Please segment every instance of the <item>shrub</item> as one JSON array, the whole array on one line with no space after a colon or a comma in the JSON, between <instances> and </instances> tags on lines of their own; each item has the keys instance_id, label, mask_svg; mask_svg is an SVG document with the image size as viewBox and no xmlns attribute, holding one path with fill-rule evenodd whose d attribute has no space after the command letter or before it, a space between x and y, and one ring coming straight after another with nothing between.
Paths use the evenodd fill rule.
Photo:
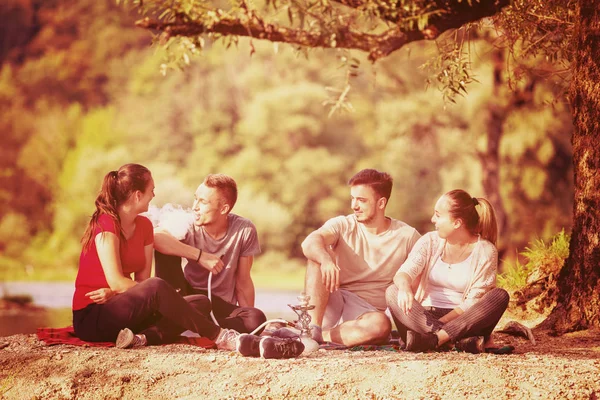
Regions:
<instances>
[{"instance_id":1,"label":"shrub","mask_svg":"<svg viewBox=\"0 0 600 400\"><path fill-rule=\"evenodd\" d=\"M498 285L508 290L517 290L542 279L550 275L556 276L562 267L569 254L569 249L570 235L565 233L564 229L553 237L548 245L543 239L536 239L519 254L527 260L524 264L518 259L513 263L505 264L505 271L498 276Z\"/></svg>"}]
</instances>

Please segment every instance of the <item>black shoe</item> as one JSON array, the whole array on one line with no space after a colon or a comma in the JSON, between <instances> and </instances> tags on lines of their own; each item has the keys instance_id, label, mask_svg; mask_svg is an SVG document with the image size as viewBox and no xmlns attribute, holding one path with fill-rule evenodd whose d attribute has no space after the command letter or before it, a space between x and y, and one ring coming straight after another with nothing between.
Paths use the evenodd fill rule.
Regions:
<instances>
[{"instance_id":1,"label":"black shoe","mask_svg":"<svg viewBox=\"0 0 600 400\"><path fill-rule=\"evenodd\" d=\"M484 346L484 336L474 336L473 337L469 337L461 339L456 342L454 346L456 350L473 354L477 354L481 353L485 351Z\"/></svg>"},{"instance_id":2,"label":"black shoe","mask_svg":"<svg viewBox=\"0 0 600 400\"><path fill-rule=\"evenodd\" d=\"M423 352L435 349L438 344L438 339L436 334L430 333L422 334L408 330L406 337L406 343L405 350L413 352Z\"/></svg>"},{"instance_id":3,"label":"black shoe","mask_svg":"<svg viewBox=\"0 0 600 400\"><path fill-rule=\"evenodd\" d=\"M294 358L298 356L303 352L305 347L303 343L296 339L269 337L265 337L260 340L259 349L261 357L267 359L279 359Z\"/></svg>"},{"instance_id":4,"label":"black shoe","mask_svg":"<svg viewBox=\"0 0 600 400\"><path fill-rule=\"evenodd\" d=\"M244 356L259 357L260 355L260 347L259 347L262 337L250 334L240 334L237 339L236 348L239 353Z\"/></svg>"}]
</instances>

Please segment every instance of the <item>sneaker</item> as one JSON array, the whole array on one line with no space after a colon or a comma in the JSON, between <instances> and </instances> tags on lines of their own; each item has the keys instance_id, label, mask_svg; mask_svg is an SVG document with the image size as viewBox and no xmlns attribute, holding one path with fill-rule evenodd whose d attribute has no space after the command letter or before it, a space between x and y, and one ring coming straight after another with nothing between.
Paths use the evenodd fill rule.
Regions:
<instances>
[{"instance_id":1,"label":"sneaker","mask_svg":"<svg viewBox=\"0 0 600 400\"><path fill-rule=\"evenodd\" d=\"M256 357L260 356L260 349L259 347L262 337L250 334L240 334L237 339L236 348L241 355L246 356Z\"/></svg>"},{"instance_id":2,"label":"sneaker","mask_svg":"<svg viewBox=\"0 0 600 400\"><path fill-rule=\"evenodd\" d=\"M484 352L484 336L472 336L474 337L469 337L458 340L454 345L454 347L456 350L473 354L478 354Z\"/></svg>"},{"instance_id":3,"label":"sneaker","mask_svg":"<svg viewBox=\"0 0 600 400\"><path fill-rule=\"evenodd\" d=\"M300 336L300 330L294 328L284 327L285 328L280 328L272 332L271 336L274 337L281 338L285 338L298 339Z\"/></svg>"},{"instance_id":4,"label":"sneaker","mask_svg":"<svg viewBox=\"0 0 600 400\"><path fill-rule=\"evenodd\" d=\"M232 351L236 349L237 339L240 335L238 332L232 329L226 329L222 328L219 334L215 340L215 344L219 350L223 350Z\"/></svg>"},{"instance_id":5,"label":"sneaker","mask_svg":"<svg viewBox=\"0 0 600 400\"><path fill-rule=\"evenodd\" d=\"M305 346L300 340L287 338L264 337L260 340L259 349L261 358L270 359L285 359L298 357L304 350Z\"/></svg>"},{"instance_id":6,"label":"sneaker","mask_svg":"<svg viewBox=\"0 0 600 400\"><path fill-rule=\"evenodd\" d=\"M289 338L296 339L300 337L301 331L296 328L281 328L272 332L272 336L282 338ZM322 335L322 328L319 326L310 324L311 332L311 336L313 340L320 344L324 343Z\"/></svg>"},{"instance_id":7,"label":"sneaker","mask_svg":"<svg viewBox=\"0 0 600 400\"><path fill-rule=\"evenodd\" d=\"M117 337L115 345L118 348L124 349L131 348L146 346L147 342L145 335L141 334L134 334L129 328L125 328L120 331Z\"/></svg>"},{"instance_id":8,"label":"sneaker","mask_svg":"<svg viewBox=\"0 0 600 400\"><path fill-rule=\"evenodd\" d=\"M405 350L413 352L423 352L435 349L438 344L438 338L434 333L430 333L422 334L412 331L408 330L406 336L406 343Z\"/></svg>"}]
</instances>

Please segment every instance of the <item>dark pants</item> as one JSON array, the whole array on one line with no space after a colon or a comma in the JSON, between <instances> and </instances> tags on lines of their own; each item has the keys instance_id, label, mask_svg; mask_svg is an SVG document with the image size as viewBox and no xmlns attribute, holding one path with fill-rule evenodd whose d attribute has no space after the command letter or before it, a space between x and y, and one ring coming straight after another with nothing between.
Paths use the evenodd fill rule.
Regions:
<instances>
[{"instance_id":1,"label":"dark pants","mask_svg":"<svg viewBox=\"0 0 600 400\"><path fill-rule=\"evenodd\" d=\"M167 282L159 278L149 278L124 292L111 297L105 304L91 304L83 309L73 311L73 324L75 333L80 339L93 342L114 342L120 330L124 328L129 328L135 333L145 334L149 345L171 343L184 331L189 330L214 340L221 330L206 316L210 308L210 303L206 296L198 295L183 297L172 288Z\"/></svg>"},{"instance_id":2,"label":"dark pants","mask_svg":"<svg viewBox=\"0 0 600 400\"><path fill-rule=\"evenodd\" d=\"M455 319L446 323L439 322L439 318L449 313L452 309L429 307L425 307L415 301L410 312L406 315L400 308L397 301L398 289L396 285L391 285L386 292L386 299L401 338L406 343L406 331L411 330L422 334L429 333L434 333L441 329L447 332L451 342L470 336L483 336L488 339L507 307L509 300L509 295L504 289L495 288L488 292L476 303Z\"/></svg>"},{"instance_id":3,"label":"dark pants","mask_svg":"<svg viewBox=\"0 0 600 400\"><path fill-rule=\"evenodd\" d=\"M253 307L240 307L230 303L217 296L212 295L212 311L220 326L224 328L233 329L241 333L250 333L260 325L266 321L266 315L260 310ZM193 288L185 278L181 266L181 257L166 255L155 250L155 272L156 276L161 278L168 282L184 296L191 295L208 295L207 290L197 289Z\"/></svg>"}]
</instances>

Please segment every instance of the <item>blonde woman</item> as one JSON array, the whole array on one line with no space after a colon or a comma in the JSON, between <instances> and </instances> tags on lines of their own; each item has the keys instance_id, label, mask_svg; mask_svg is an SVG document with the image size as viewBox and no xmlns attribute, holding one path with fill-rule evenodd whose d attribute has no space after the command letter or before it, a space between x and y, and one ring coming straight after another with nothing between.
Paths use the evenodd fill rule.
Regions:
<instances>
[{"instance_id":1,"label":"blonde woman","mask_svg":"<svg viewBox=\"0 0 600 400\"><path fill-rule=\"evenodd\" d=\"M418 240L408 257L394 277L394 283L386 290L386 299L396 325L408 351L420 352L435 349L448 342L455 343L456 347L467 352L478 353L492 346L491 333L508 306L509 296L505 290L496 287L496 276L498 261L498 253L495 245L497 238L497 225L493 207L485 198L473 198L463 190L454 190L445 194L437 201L431 221L437 230L426 234Z\"/></svg>"}]
</instances>

